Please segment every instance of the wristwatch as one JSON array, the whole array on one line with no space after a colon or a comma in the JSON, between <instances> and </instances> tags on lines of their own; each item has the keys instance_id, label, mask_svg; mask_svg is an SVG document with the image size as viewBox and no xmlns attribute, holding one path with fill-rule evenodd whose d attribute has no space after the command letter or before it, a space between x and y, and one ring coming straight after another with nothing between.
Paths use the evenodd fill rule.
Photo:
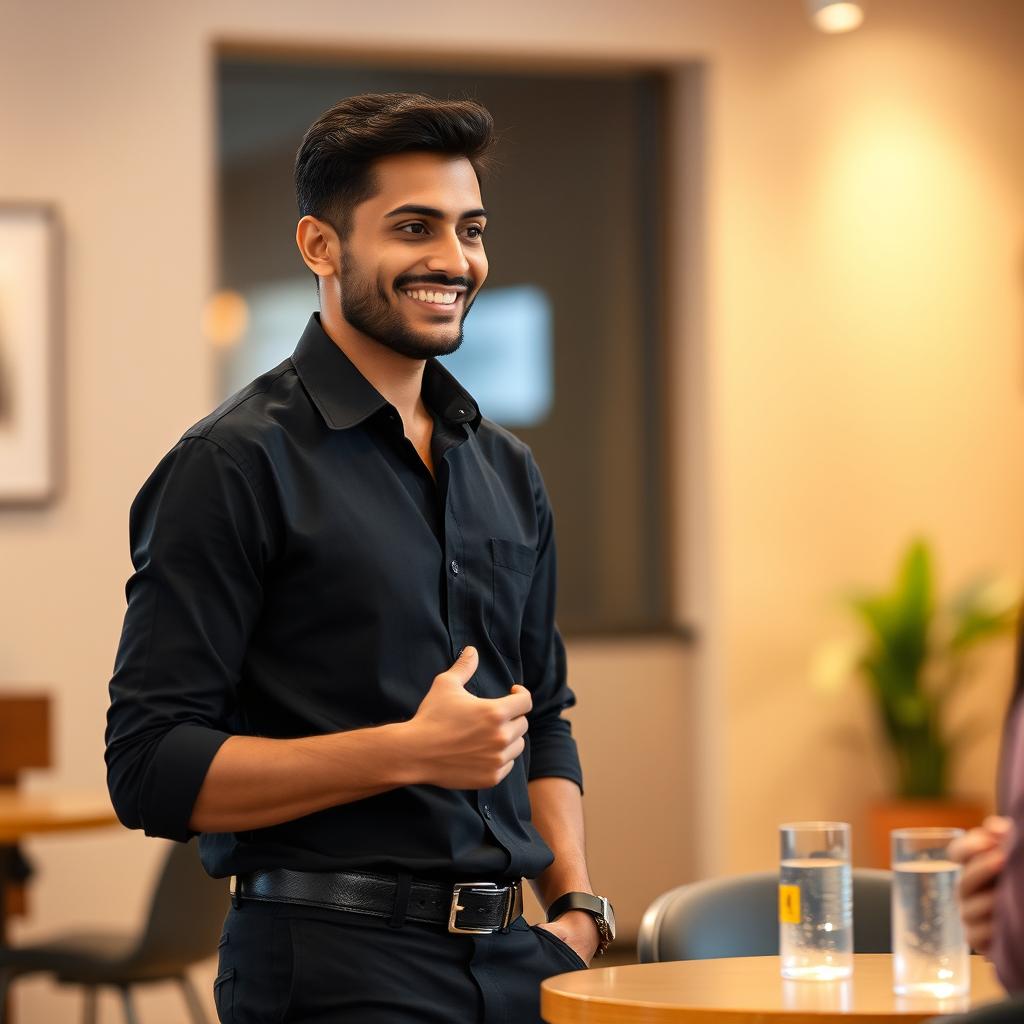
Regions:
<instances>
[{"instance_id":1,"label":"wristwatch","mask_svg":"<svg viewBox=\"0 0 1024 1024\"><path fill-rule=\"evenodd\" d=\"M547 921L551 922L566 912L574 910L581 910L593 915L599 931L599 944L594 956L602 956L615 937L615 919L612 905L606 898L583 892L570 892L558 897L547 909Z\"/></svg>"}]
</instances>

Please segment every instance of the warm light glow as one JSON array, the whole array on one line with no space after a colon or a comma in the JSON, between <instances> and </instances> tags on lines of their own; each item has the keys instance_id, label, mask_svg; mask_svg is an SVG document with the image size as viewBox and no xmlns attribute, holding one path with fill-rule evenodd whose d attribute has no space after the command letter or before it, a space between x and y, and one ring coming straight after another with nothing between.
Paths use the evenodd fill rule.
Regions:
<instances>
[{"instance_id":1,"label":"warm light glow","mask_svg":"<svg viewBox=\"0 0 1024 1024\"><path fill-rule=\"evenodd\" d=\"M817 28L826 33L835 34L854 30L860 26L864 19L864 14L861 4L856 2L828 2L828 0L812 0L811 7L811 16Z\"/></svg>"},{"instance_id":2,"label":"warm light glow","mask_svg":"<svg viewBox=\"0 0 1024 1024\"><path fill-rule=\"evenodd\" d=\"M220 348L229 348L238 343L247 328L249 316L247 303L240 293L228 290L216 292L207 303L202 314L202 332L211 345Z\"/></svg>"}]
</instances>

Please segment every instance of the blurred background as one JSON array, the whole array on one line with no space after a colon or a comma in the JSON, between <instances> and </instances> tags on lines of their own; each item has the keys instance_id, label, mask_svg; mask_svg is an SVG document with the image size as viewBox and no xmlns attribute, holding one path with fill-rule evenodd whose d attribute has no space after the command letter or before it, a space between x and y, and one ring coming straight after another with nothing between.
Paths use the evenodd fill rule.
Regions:
<instances>
[{"instance_id":1,"label":"blurred background","mask_svg":"<svg viewBox=\"0 0 1024 1024\"><path fill-rule=\"evenodd\" d=\"M441 11L400 0L385 5L217 0L162 6L103 0L88 5L0 0L0 246L0 406L0 696L45 699L47 751L7 781L30 795L102 790L106 689L123 615L129 503L162 454L225 395L289 354L317 297L295 249L291 162L305 127L340 97L374 88L476 97L491 108L502 136L497 174L485 184L491 277L451 366L489 414L533 445L554 501L561 557L560 610L579 705L572 714L584 764L591 869L596 888L614 898L627 943L656 894L693 878L771 868L781 820L846 819L866 838L874 805L901 794L894 753L855 657L867 641L844 599L852 588L885 589L914 537L930 542L938 599L981 579L988 607L1014 602L1024 566L1024 62L1024 5L1012 0L872 0L855 31L822 32L804 0L522 0ZM7 937L16 943L76 925L139 926L165 844L113 826L26 838L19 846L35 868L23 913L11 915ZM951 755L943 798L992 809L1000 724L1012 679L1012 630L1004 616L943 711L943 731L966 734ZM18 1022L77 1019L81 995L39 977L15 987ZM139 995L146 1022L181 1020L179 994L158 986ZM43 240L33 250L10 225L42 203ZM26 280L26 254L50 246L60 273ZM14 480L17 457L33 463L37 477ZM193 972L208 1000L213 962ZM99 1019L119 1019L112 995Z\"/></svg>"}]
</instances>

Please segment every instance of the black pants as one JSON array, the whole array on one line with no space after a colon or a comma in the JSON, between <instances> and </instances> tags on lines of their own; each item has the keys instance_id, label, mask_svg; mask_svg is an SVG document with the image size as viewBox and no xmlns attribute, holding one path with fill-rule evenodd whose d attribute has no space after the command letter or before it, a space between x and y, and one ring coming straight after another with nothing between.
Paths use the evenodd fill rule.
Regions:
<instances>
[{"instance_id":1,"label":"black pants","mask_svg":"<svg viewBox=\"0 0 1024 1024\"><path fill-rule=\"evenodd\" d=\"M586 968L573 950L547 931L529 927L521 916L506 934L471 936L449 934L445 927L410 923L393 929L384 918L284 904L262 904L243 901L227 915L221 940L214 1001L222 1024L338 1024L538 1024L540 981L553 975Z\"/></svg>"}]
</instances>

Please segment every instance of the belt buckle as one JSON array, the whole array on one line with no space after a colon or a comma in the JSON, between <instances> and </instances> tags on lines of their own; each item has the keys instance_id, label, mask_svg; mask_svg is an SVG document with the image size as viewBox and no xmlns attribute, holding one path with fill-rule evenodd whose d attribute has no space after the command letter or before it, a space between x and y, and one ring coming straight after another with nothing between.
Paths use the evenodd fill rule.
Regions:
<instances>
[{"instance_id":1,"label":"belt buckle","mask_svg":"<svg viewBox=\"0 0 1024 1024\"><path fill-rule=\"evenodd\" d=\"M462 890L467 889L485 891L498 891L503 888L492 882L464 882L454 884L448 923L448 932L455 934L491 934L498 929L488 928L473 928L461 927L456 923L458 913L466 908L458 904Z\"/></svg>"}]
</instances>

